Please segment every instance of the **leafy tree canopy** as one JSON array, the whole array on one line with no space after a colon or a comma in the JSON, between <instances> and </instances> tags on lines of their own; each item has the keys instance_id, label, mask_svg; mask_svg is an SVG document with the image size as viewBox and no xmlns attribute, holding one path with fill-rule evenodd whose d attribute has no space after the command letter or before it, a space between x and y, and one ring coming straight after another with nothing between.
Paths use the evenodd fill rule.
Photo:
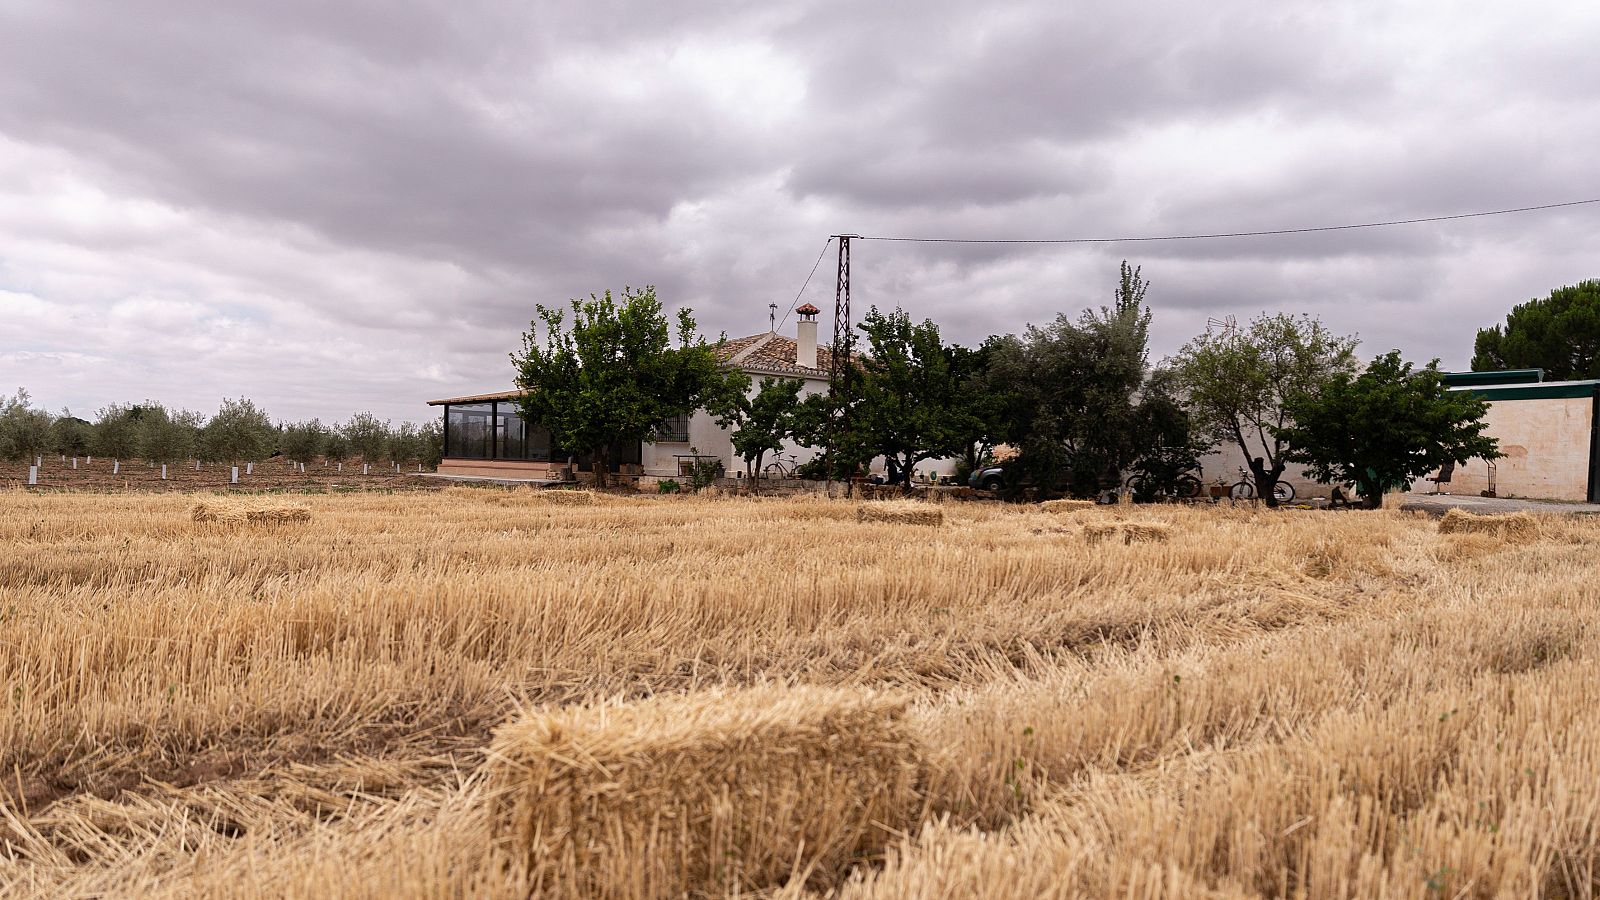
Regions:
<instances>
[{"instance_id":1,"label":"leafy tree canopy","mask_svg":"<svg viewBox=\"0 0 1600 900\"><path fill-rule=\"evenodd\" d=\"M139 417L139 456L153 463L172 463L195 454L203 418L200 414L185 410L170 411L160 404L146 401Z\"/></svg>"},{"instance_id":2,"label":"leafy tree canopy","mask_svg":"<svg viewBox=\"0 0 1600 900\"><path fill-rule=\"evenodd\" d=\"M27 390L19 388L15 395L8 397L0 395L0 458L12 460L29 460L50 450L52 443L52 418L48 412L33 407Z\"/></svg>"},{"instance_id":3,"label":"leafy tree canopy","mask_svg":"<svg viewBox=\"0 0 1600 900\"><path fill-rule=\"evenodd\" d=\"M902 309L883 314L874 306L859 327L867 339L867 353L861 361L855 387L855 404L850 413L851 427L870 450L887 458L898 481L908 486L917 465L929 459L958 455L984 428L984 422L973 413L963 377L970 373L970 360L957 358L957 349L943 345L937 325L929 319L915 325Z\"/></svg>"},{"instance_id":4,"label":"leafy tree canopy","mask_svg":"<svg viewBox=\"0 0 1600 900\"><path fill-rule=\"evenodd\" d=\"M224 399L217 413L201 430L199 450L206 458L216 461L258 460L267 456L275 449L277 430L267 413L247 398L234 400Z\"/></svg>"},{"instance_id":5,"label":"leafy tree canopy","mask_svg":"<svg viewBox=\"0 0 1600 900\"><path fill-rule=\"evenodd\" d=\"M1554 289L1547 298L1530 300L1514 307L1507 316L1506 323L1477 331L1472 366L1474 370L1542 368L1550 380L1600 379L1600 280L1587 280L1574 285Z\"/></svg>"},{"instance_id":6,"label":"leafy tree canopy","mask_svg":"<svg viewBox=\"0 0 1600 900\"><path fill-rule=\"evenodd\" d=\"M379 419L370 412L361 412L353 415L348 422L340 427L339 432L344 441L346 451L360 457L363 462L370 464L378 462L383 456L388 440L390 428L387 422Z\"/></svg>"},{"instance_id":7,"label":"leafy tree canopy","mask_svg":"<svg viewBox=\"0 0 1600 900\"><path fill-rule=\"evenodd\" d=\"M1201 435L1237 446L1247 461L1259 496L1274 505L1274 489L1287 464L1281 430L1292 423L1284 404L1289 396L1315 393L1334 376L1355 370L1355 338L1334 335L1317 318L1264 313L1242 328L1208 332L1189 341L1170 362L1176 388Z\"/></svg>"},{"instance_id":8,"label":"leafy tree canopy","mask_svg":"<svg viewBox=\"0 0 1600 900\"><path fill-rule=\"evenodd\" d=\"M684 309L677 313L677 346L673 346L671 328L652 286L639 290L625 288L619 303L610 293L570 302L571 322L563 310L538 305L538 317L523 336L523 351L512 354L518 387L525 391L520 403L523 420L547 427L555 445L595 455L597 483L605 484L611 447L622 442L653 442L657 426L671 417L690 414L703 407L717 414L749 389L749 377L724 365L705 341L697 336L691 311Z\"/></svg>"},{"instance_id":9,"label":"leafy tree canopy","mask_svg":"<svg viewBox=\"0 0 1600 900\"><path fill-rule=\"evenodd\" d=\"M1003 438L1019 451L1007 465L1007 477L1013 484L1032 482L1044 496L1064 488L1079 495L1091 495L1117 482L1121 472L1140 456L1143 412L1139 408L1140 391L1146 379L1149 312L1143 303L1147 287L1138 269L1123 262L1113 306L1083 312L1076 321L1063 314L1047 327L1030 326L1024 336L1007 336L994 341L989 379L993 401L1003 405Z\"/></svg>"},{"instance_id":10,"label":"leafy tree canopy","mask_svg":"<svg viewBox=\"0 0 1600 900\"><path fill-rule=\"evenodd\" d=\"M288 459L298 463L308 464L314 461L323 451L326 441L327 433L321 422L314 418L308 421L283 425L278 447Z\"/></svg>"},{"instance_id":11,"label":"leafy tree canopy","mask_svg":"<svg viewBox=\"0 0 1600 900\"><path fill-rule=\"evenodd\" d=\"M720 410L716 419L718 425L733 430L730 439L735 453L746 462L747 473L754 479L752 483L758 485L765 453L781 451L785 441L793 439L800 426L802 380L767 377L762 378L756 393L736 396Z\"/></svg>"},{"instance_id":12,"label":"leafy tree canopy","mask_svg":"<svg viewBox=\"0 0 1600 900\"><path fill-rule=\"evenodd\" d=\"M1415 478L1451 462L1461 464L1472 458L1494 459L1500 456L1496 439L1485 435L1487 402L1467 391L1447 391L1436 361L1417 371L1394 350L1376 358L1363 373L1336 372L1319 390L1299 392L1287 398L1285 405L1290 425L1276 429L1277 436L1288 446L1287 460L1308 464L1307 474L1322 482L1354 483L1369 508L1378 508L1387 490L1409 487Z\"/></svg>"}]
</instances>

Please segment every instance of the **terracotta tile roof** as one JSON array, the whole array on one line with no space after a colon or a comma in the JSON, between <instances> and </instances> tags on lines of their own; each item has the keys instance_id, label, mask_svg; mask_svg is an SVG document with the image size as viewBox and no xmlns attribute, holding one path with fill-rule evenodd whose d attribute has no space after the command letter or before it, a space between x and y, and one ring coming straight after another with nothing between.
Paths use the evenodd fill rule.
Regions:
<instances>
[{"instance_id":1,"label":"terracotta tile roof","mask_svg":"<svg viewBox=\"0 0 1600 900\"><path fill-rule=\"evenodd\" d=\"M726 341L717 347L718 356L744 370L761 373L801 375L818 378L827 377L831 360L831 351L825 347L817 347L817 367L803 367L797 364L797 341L792 338L770 332Z\"/></svg>"}]
</instances>

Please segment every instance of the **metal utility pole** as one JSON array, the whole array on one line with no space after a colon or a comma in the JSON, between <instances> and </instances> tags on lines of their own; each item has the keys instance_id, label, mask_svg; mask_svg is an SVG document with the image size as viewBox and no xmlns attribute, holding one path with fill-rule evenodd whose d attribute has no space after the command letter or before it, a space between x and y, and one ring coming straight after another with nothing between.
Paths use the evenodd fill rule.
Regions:
<instances>
[{"instance_id":1,"label":"metal utility pole","mask_svg":"<svg viewBox=\"0 0 1600 900\"><path fill-rule=\"evenodd\" d=\"M852 350L854 341L852 332L850 271L851 263L851 240L860 235L841 234L833 236L838 246L838 256L833 338L829 368L829 392L831 397L840 402L837 415L831 424L827 444L828 460L826 474L831 495L832 471L836 463L839 436L848 432L849 407L845 401L849 394L848 381L853 373ZM846 479L847 497L851 490L851 482Z\"/></svg>"}]
</instances>

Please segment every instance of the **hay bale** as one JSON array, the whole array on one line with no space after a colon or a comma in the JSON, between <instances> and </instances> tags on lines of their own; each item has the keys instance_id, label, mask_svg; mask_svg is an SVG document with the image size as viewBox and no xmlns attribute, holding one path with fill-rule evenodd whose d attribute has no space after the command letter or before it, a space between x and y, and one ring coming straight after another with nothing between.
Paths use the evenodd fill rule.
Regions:
<instances>
[{"instance_id":1,"label":"hay bale","mask_svg":"<svg viewBox=\"0 0 1600 900\"><path fill-rule=\"evenodd\" d=\"M1167 542L1172 536L1172 526L1163 523L1149 522L1123 522L1122 526L1123 536L1126 543L1138 543L1142 542L1157 543Z\"/></svg>"},{"instance_id":2,"label":"hay bale","mask_svg":"<svg viewBox=\"0 0 1600 900\"><path fill-rule=\"evenodd\" d=\"M526 715L498 729L491 748L492 825L517 864L527 866L534 895L598 897L720 896L776 888L794 871L810 871L813 887L838 883L856 861L879 856L897 831L911 831L922 812L916 787L924 755L903 721L904 699L801 686L660 698L619 706L573 707Z\"/></svg>"},{"instance_id":3,"label":"hay bale","mask_svg":"<svg viewBox=\"0 0 1600 900\"><path fill-rule=\"evenodd\" d=\"M533 502L552 505L575 506L597 505L596 495L593 491L554 488L552 489L540 489L531 491L529 496Z\"/></svg>"},{"instance_id":4,"label":"hay bale","mask_svg":"<svg viewBox=\"0 0 1600 900\"><path fill-rule=\"evenodd\" d=\"M1148 522L1101 522L1085 524L1082 533L1088 543L1097 543L1120 540L1123 544L1167 542L1172 534L1172 527L1164 523Z\"/></svg>"},{"instance_id":5,"label":"hay bale","mask_svg":"<svg viewBox=\"0 0 1600 900\"><path fill-rule=\"evenodd\" d=\"M1531 513L1519 512L1507 514L1474 514L1458 509L1449 509L1438 523L1438 532L1442 534L1477 534L1494 536L1510 541L1525 541L1538 539L1541 532L1540 523Z\"/></svg>"},{"instance_id":6,"label":"hay bale","mask_svg":"<svg viewBox=\"0 0 1600 900\"><path fill-rule=\"evenodd\" d=\"M191 510L191 519L198 523L243 524L271 524L304 523L311 521L311 510L304 505L284 502L256 501L248 502L224 498L199 500Z\"/></svg>"},{"instance_id":7,"label":"hay bale","mask_svg":"<svg viewBox=\"0 0 1600 900\"><path fill-rule=\"evenodd\" d=\"M933 505L912 501L903 502L882 502L864 503L857 508L857 521L937 526L943 524L944 518L943 510Z\"/></svg>"},{"instance_id":8,"label":"hay bale","mask_svg":"<svg viewBox=\"0 0 1600 900\"><path fill-rule=\"evenodd\" d=\"M1092 509L1098 505L1095 501L1075 499L1057 499L1046 501L1040 504L1040 508L1048 512L1059 514L1072 513L1088 509Z\"/></svg>"}]
</instances>

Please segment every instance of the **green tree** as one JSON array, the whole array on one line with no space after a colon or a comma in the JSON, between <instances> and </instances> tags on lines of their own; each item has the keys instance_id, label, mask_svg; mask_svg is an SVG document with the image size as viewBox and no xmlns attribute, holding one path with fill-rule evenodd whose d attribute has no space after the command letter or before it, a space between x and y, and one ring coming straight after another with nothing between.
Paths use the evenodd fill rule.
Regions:
<instances>
[{"instance_id":1,"label":"green tree","mask_svg":"<svg viewBox=\"0 0 1600 900\"><path fill-rule=\"evenodd\" d=\"M51 427L51 441L53 452L69 456L83 456L90 452L93 433L93 426L88 421L72 415L69 410L64 409L61 415L54 420Z\"/></svg>"},{"instance_id":2,"label":"green tree","mask_svg":"<svg viewBox=\"0 0 1600 900\"><path fill-rule=\"evenodd\" d=\"M199 414L185 410L169 411L159 403L146 400L139 418L139 456L153 463L160 464L172 463L195 454L204 418Z\"/></svg>"},{"instance_id":3,"label":"green tree","mask_svg":"<svg viewBox=\"0 0 1600 900\"><path fill-rule=\"evenodd\" d=\"M962 446L956 472L958 483L964 483L971 472L990 464L995 447L1003 442L1006 425L1006 411L1010 402L1004 384L994 376L993 361L1003 343L1003 338L992 336L976 349L953 345L948 348L952 372L958 385L957 405L963 412Z\"/></svg>"},{"instance_id":4,"label":"green tree","mask_svg":"<svg viewBox=\"0 0 1600 900\"><path fill-rule=\"evenodd\" d=\"M1600 379L1600 280L1587 280L1553 290L1547 298L1536 298L1515 306L1507 316L1506 323L1477 331L1472 367L1476 370L1542 368L1550 380Z\"/></svg>"},{"instance_id":5,"label":"green tree","mask_svg":"<svg viewBox=\"0 0 1600 900\"><path fill-rule=\"evenodd\" d=\"M324 438L323 455L329 462L340 463L349 459L351 454L351 446L349 441L338 427L329 428Z\"/></svg>"},{"instance_id":6,"label":"green tree","mask_svg":"<svg viewBox=\"0 0 1600 900\"><path fill-rule=\"evenodd\" d=\"M1139 395L1147 375L1147 348L1150 313L1144 305L1146 286L1138 270L1123 263L1113 306L1083 312L1076 321L1063 314L1047 327L1030 326L1024 335L999 338L992 353L990 382L1005 405L1003 438L1019 451L1004 467L1012 490L1030 481L1044 497L1064 489L1085 497L1119 484L1122 471L1135 462L1142 452Z\"/></svg>"},{"instance_id":7,"label":"green tree","mask_svg":"<svg viewBox=\"0 0 1600 900\"><path fill-rule=\"evenodd\" d=\"M874 454L886 457L895 481L909 489L916 466L927 460L960 454L983 425L971 413L953 350L942 343L937 325L929 319L915 325L902 309L885 314L873 307L859 327L867 339L867 351L860 364L851 424Z\"/></svg>"},{"instance_id":8,"label":"green tree","mask_svg":"<svg viewBox=\"0 0 1600 900\"><path fill-rule=\"evenodd\" d=\"M1171 491L1177 488L1179 478L1194 471L1199 457L1213 449L1214 443L1195 429L1193 421L1177 396L1177 377L1171 369L1162 368L1152 372L1141 389L1133 421L1132 435L1137 454L1131 467L1142 475L1139 482L1146 492ZM1151 497L1135 497L1139 500L1147 500Z\"/></svg>"},{"instance_id":9,"label":"green tree","mask_svg":"<svg viewBox=\"0 0 1600 900\"><path fill-rule=\"evenodd\" d=\"M318 418L295 423L287 423L282 426L279 447L285 457L297 463L310 464L323 453L327 439L327 431Z\"/></svg>"},{"instance_id":10,"label":"green tree","mask_svg":"<svg viewBox=\"0 0 1600 900\"><path fill-rule=\"evenodd\" d=\"M31 460L49 450L52 443L52 418L48 412L32 407L30 396L26 390L19 388L12 397L0 396L0 458L11 460Z\"/></svg>"},{"instance_id":11,"label":"green tree","mask_svg":"<svg viewBox=\"0 0 1600 900\"><path fill-rule=\"evenodd\" d=\"M361 412L352 416L350 420L339 429L350 451L368 464L376 463L381 459L388 441L390 428L387 422L380 420L370 412Z\"/></svg>"},{"instance_id":12,"label":"green tree","mask_svg":"<svg viewBox=\"0 0 1600 900\"><path fill-rule=\"evenodd\" d=\"M419 460L425 468L436 469L442 460L444 449L444 436L442 422L437 419L431 419L422 425L418 433L418 444Z\"/></svg>"},{"instance_id":13,"label":"green tree","mask_svg":"<svg viewBox=\"0 0 1600 900\"><path fill-rule=\"evenodd\" d=\"M730 438L734 451L746 464L746 472L751 477L752 491L758 491L763 459L766 453L780 451L785 442L794 438L800 412L802 381L798 379L785 379L768 376L761 380L758 390L753 394L741 394L725 406L716 417L717 425L733 430Z\"/></svg>"},{"instance_id":14,"label":"green tree","mask_svg":"<svg viewBox=\"0 0 1600 900\"><path fill-rule=\"evenodd\" d=\"M1290 425L1277 429L1279 438L1288 446L1287 460L1307 464L1307 473L1320 482L1354 483L1367 508L1380 508L1386 490L1408 488L1414 479L1447 463L1464 464L1469 458L1495 459L1501 457L1496 439L1485 435L1487 402L1469 392L1446 390L1437 360L1417 371L1396 350L1375 358L1363 373L1336 372L1319 390L1300 392L1287 398L1285 405Z\"/></svg>"},{"instance_id":15,"label":"green tree","mask_svg":"<svg viewBox=\"0 0 1600 900\"><path fill-rule=\"evenodd\" d=\"M562 310L538 305L538 317L523 336L523 351L512 354L518 387L526 391L519 401L522 419L548 428L554 445L594 455L597 486L606 485L612 447L620 443L653 442L658 424L704 407L717 414L748 388L748 377L723 365L709 345L695 334L695 321L687 308L677 315L677 346L672 345L671 327L651 286L639 291L625 287L620 304L609 293L571 302L571 323Z\"/></svg>"},{"instance_id":16,"label":"green tree","mask_svg":"<svg viewBox=\"0 0 1600 900\"><path fill-rule=\"evenodd\" d=\"M278 437L278 431L265 411L246 398L234 400L224 399L218 411L201 429L198 453L208 460L222 462L253 461L263 459L273 451Z\"/></svg>"},{"instance_id":17,"label":"green tree","mask_svg":"<svg viewBox=\"0 0 1600 900\"><path fill-rule=\"evenodd\" d=\"M1200 434L1238 447L1246 460L1258 495L1269 505L1276 505L1274 490L1287 465L1282 430L1292 423L1284 404L1290 396L1314 394L1337 375L1355 370L1354 338L1336 336L1313 317L1262 314L1245 327L1200 335L1183 347L1171 362L1177 388Z\"/></svg>"},{"instance_id":18,"label":"green tree","mask_svg":"<svg viewBox=\"0 0 1600 900\"><path fill-rule=\"evenodd\" d=\"M131 459L139 454L140 423L146 407L135 405L112 405L98 410L91 438L91 448L95 454L114 459Z\"/></svg>"},{"instance_id":19,"label":"green tree","mask_svg":"<svg viewBox=\"0 0 1600 900\"><path fill-rule=\"evenodd\" d=\"M391 429L385 447L385 457L396 466L418 459L421 452L418 429L414 422L402 422L397 426Z\"/></svg>"}]
</instances>

